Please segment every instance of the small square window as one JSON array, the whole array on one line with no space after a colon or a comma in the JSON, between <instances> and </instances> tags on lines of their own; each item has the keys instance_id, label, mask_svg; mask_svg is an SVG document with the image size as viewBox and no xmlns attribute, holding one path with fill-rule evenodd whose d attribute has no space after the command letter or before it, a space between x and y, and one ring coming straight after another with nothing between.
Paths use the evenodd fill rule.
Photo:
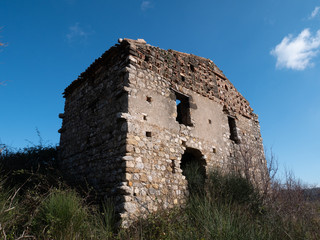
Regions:
<instances>
[{"instance_id":1,"label":"small square window","mask_svg":"<svg viewBox=\"0 0 320 240\"><path fill-rule=\"evenodd\" d=\"M151 138L152 134L151 132L147 131L146 133L146 137L147 137Z\"/></svg>"},{"instance_id":2,"label":"small square window","mask_svg":"<svg viewBox=\"0 0 320 240\"><path fill-rule=\"evenodd\" d=\"M146 99L147 102L151 103L152 101L152 97L147 96Z\"/></svg>"},{"instance_id":3,"label":"small square window","mask_svg":"<svg viewBox=\"0 0 320 240\"><path fill-rule=\"evenodd\" d=\"M173 159L171 163L172 173L173 173L177 172L175 170L176 165L175 167L175 162Z\"/></svg>"}]
</instances>

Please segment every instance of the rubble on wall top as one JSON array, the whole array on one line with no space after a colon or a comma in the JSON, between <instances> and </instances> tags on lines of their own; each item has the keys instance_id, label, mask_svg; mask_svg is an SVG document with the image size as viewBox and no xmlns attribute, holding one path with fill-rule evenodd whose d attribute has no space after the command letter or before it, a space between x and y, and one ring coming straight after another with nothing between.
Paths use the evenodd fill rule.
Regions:
<instances>
[{"instance_id":1,"label":"rubble on wall top","mask_svg":"<svg viewBox=\"0 0 320 240\"><path fill-rule=\"evenodd\" d=\"M139 39L135 40L126 38L122 39L121 38L117 41L120 43L124 40L130 43L133 43L146 44L146 41L143 39Z\"/></svg>"},{"instance_id":2,"label":"rubble on wall top","mask_svg":"<svg viewBox=\"0 0 320 240\"><path fill-rule=\"evenodd\" d=\"M226 77L223 73L223 71L218 68L214 63L213 61L207 58L206 58L192 54L179 51L171 49L167 49L169 50L163 50L174 54L180 55L186 57L198 59L202 61L205 61L213 65L217 71L217 72L222 78L226 79ZM119 37L118 42L121 43L124 41L128 42L130 44L134 44L145 45L148 47L152 48L156 48L160 50L162 50L163 49L147 44L147 42L143 39L137 39L137 40L125 38L124 39L120 38Z\"/></svg>"},{"instance_id":3,"label":"rubble on wall top","mask_svg":"<svg viewBox=\"0 0 320 240\"><path fill-rule=\"evenodd\" d=\"M115 69L120 70L124 67L128 66L130 59L135 61L130 63L143 70L150 70L161 76L171 82L174 86L185 87L199 94L219 102L221 105L225 105L229 112L236 112L249 118L256 117L252 109L246 99L241 95L218 67L209 59L190 54L177 51L172 49L166 50L147 44L144 39L139 39L135 40L126 38L118 38L119 43L113 46L92 63L82 74L65 89L64 95L65 97L84 82L91 83L101 71L112 71Z\"/></svg>"}]
</instances>

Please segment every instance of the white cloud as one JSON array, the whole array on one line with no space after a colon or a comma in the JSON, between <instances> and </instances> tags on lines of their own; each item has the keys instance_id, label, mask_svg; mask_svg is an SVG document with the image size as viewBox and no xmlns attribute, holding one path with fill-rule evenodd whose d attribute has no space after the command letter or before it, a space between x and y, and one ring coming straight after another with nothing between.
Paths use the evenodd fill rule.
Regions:
<instances>
[{"instance_id":1,"label":"white cloud","mask_svg":"<svg viewBox=\"0 0 320 240\"><path fill-rule=\"evenodd\" d=\"M293 35L289 35L283 38L283 39L270 53L277 58L276 68L285 68L297 70L303 70L308 67L313 66L312 59L318 54L320 45L320 29L313 37L309 30L310 29L305 29L296 37L291 36Z\"/></svg>"},{"instance_id":2,"label":"white cloud","mask_svg":"<svg viewBox=\"0 0 320 240\"><path fill-rule=\"evenodd\" d=\"M153 7L151 2L149 1L142 1L141 5L141 9L142 11L146 11L148 9Z\"/></svg>"},{"instance_id":3,"label":"white cloud","mask_svg":"<svg viewBox=\"0 0 320 240\"><path fill-rule=\"evenodd\" d=\"M315 18L318 14L320 10L320 7L318 6L316 6L315 9L314 9L309 17L309 19L311 19Z\"/></svg>"},{"instance_id":4,"label":"white cloud","mask_svg":"<svg viewBox=\"0 0 320 240\"><path fill-rule=\"evenodd\" d=\"M70 42L72 42L76 40L80 40L80 41L88 39L86 38L94 32L92 31L87 31L82 27L81 27L79 23L75 23L75 24L69 27L69 32L66 36L67 40Z\"/></svg>"}]
</instances>

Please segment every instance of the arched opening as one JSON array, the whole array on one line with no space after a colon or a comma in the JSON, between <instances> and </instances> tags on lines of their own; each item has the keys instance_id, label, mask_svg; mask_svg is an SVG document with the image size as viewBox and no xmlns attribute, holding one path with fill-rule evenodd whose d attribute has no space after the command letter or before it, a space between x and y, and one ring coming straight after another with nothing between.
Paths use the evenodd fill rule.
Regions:
<instances>
[{"instance_id":1,"label":"arched opening","mask_svg":"<svg viewBox=\"0 0 320 240\"><path fill-rule=\"evenodd\" d=\"M202 193L204 189L205 180L206 176L206 162L201 152L197 149L191 148L187 148L182 156L180 167L182 169L182 173L186 178L188 182L188 188L190 193L193 194Z\"/></svg>"}]
</instances>

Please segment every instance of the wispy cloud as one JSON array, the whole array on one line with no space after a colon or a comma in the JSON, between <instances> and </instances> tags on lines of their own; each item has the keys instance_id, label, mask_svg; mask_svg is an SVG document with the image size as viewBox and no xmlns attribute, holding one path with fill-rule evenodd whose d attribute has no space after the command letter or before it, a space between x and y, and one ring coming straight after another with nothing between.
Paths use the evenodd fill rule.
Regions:
<instances>
[{"instance_id":1,"label":"wispy cloud","mask_svg":"<svg viewBox=\"0 0 320 240\"><path fill-rule=\"evenodd\" d=\"M75 23L75 24L69 27L69 31L67 35L66 36L67 39L70 43L76 41L85 41L88 37L89 35L93 34L93 31L92 31L90 26L86 28L86 31L82 25L81 27L79 23Z\"/></svg>"},{"instance_id":2,"label":"wispy cloud","mask_svg":"<svg viewBox=\"0 0 320 240\"><path fill-rule=\"evenodd\" d=\"M318 54L320 45L320 30L318 30L314 36L311 34L309 29L305 29L296 37L291 36L293 35L289 35L283 38L283 39L270 53L277 58L276 68L285 68L297 70L303 70L308 67L313 66L312 59Z\"/></svg>"},{"instance_id":3,"label":"wispy cloud","mask_svg":"<svg viewBox=\"0 0 320 240\"><path fill-rule=\"evenodd\" d=\"M0 86L6 86L7 85L7 81L0 81Z\"/></svg>"},{"instance_id":4,"label":"wispy cloud","mask_svg":"<svg viewBox=\"0 0 320 240\"><path fill-rule=\"evenodd\" d=\"M309 19L313 19L314 18L318 15L320 10L320 6L316 6L315 9L314 9L309 17Z\"/></svg>"},{"instance_id":5,"label":"wispy cloud","mask_svg":"<svg viewBox=\"0 0 320 240\"><path fill-rule=\"evenodd\" d=\"M140 6L142 11L145 11L153 7L153 5L151 1L142 1L141 6Z\"/></svg>"}]
</instances>

